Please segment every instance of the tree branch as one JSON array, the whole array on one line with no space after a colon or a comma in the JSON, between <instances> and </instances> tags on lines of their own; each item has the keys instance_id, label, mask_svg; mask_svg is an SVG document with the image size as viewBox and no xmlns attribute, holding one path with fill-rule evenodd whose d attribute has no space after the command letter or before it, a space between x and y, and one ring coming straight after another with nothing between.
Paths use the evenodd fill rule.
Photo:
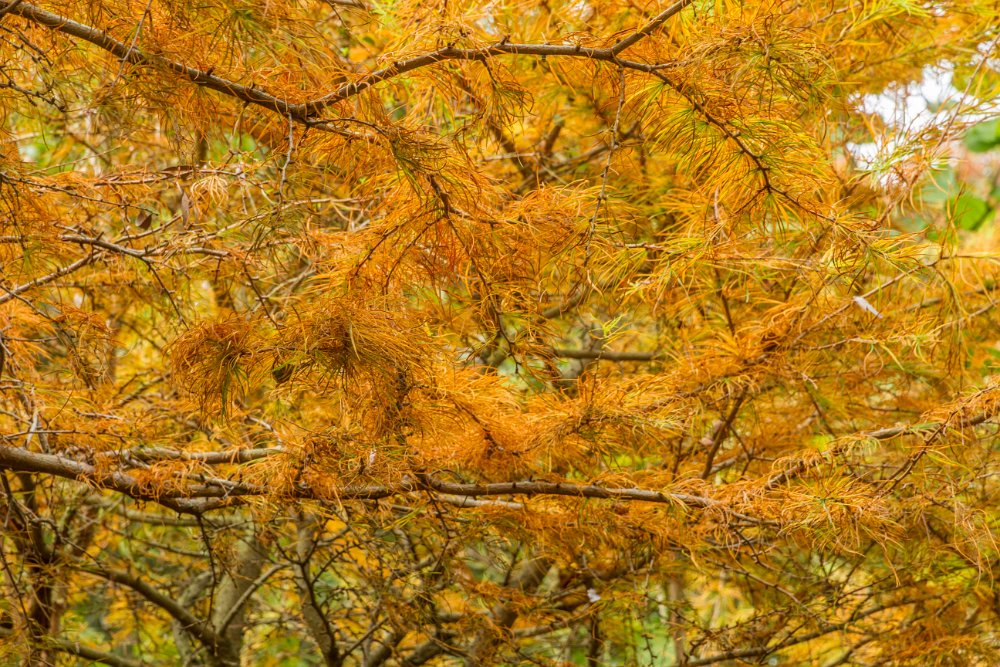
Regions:
<instances>
[{"instance_id":1,"label":"tree branch","mask_svg":"<svg viewBox=\"0 0 1000 667\"><path fill-rule=\"evenodd\" d=\"M97 257L93 252L76 261L51 273L15 287L9 290L0 286L0 287L6 294L0 296L0 306L32 288L46 284L71 273L94 261Z\"/></svg>"},{"instance_id":2,"label":"tree branch","mask_svg":"<svg viewBox=\"0 0 1000 667\"><path fill-rule=\"evenodd\" d=\"M228 451L210 452L187 452L175 449L159 447L146 447L106 453L111 456L149 462L167 460L176 460L195 461L210 464L241 464L263 459L283 451L280 447L237 449Z\"/></svg>"},{"instance_id":3,"label":"tree branch","mask_svg":"<svg viewBox=\"0 0 1000 667\"><path fill-rule=\"evenodd\" d=\"M709 442L710 449L708 453L702 475L702 479L707 479L712 473L714 460L722 443L724 442L741 407L748 393L748 389L744 387L740 394L736 399L727 417L719 425Z\"/></svg>"},{"instance_id":4,"label":"tree branch","mask_svg":"<svg viewBox=\"0 0 1000 667\"><path fill-rule=\"evenodd\" d=\"M666 355L654 352L641 352L615 351L600 349L589 350L579 349L553 348L552 352L555 356L569 359L604 360L618 362L626 362L630 361L643 362L666 359Z\"/></svg>"},{"instance_id":5,"label":"tree branch","mask_svg":"<svg viewBox=\"0 0 1000 667\"><path fill-rule=\"evenodd\" d=\"M678 1L656 16L640 29L631 35L621 40L611 47L610 51L612 55L616 55L629 48L657 30L670 18L678 13L691 3L694 0L678 0Z\"/></svg>"},{"instance_id":6,"label":"tree branch","mask_svg":"<svg viewBox=\"0 0 1000 667\"><path fill-rule=\"evenodd\" d=\"M208 504L181 498L173 497L169 494L155 495L145 491L134 477L120 472L99 473L92 465L53 455L30 451L11 446L0 445L0 468L20 472L44 473L73 480L84 480L95 484L99 487L114 490L140 500L153 501L180 513L199 514L214 507Z\"/></svg>"},{"instance_id":7,"label":"tree branch","mask_svg":"<svg viewBox=\"0 0 1000 667\"><path fill-rule=\"evenodd\" d=\"M131 64L161 67L186 77L195 84L280 114L303 124L318 126L328 122L314 118L322 111L367 89L408 72L449 60L481 61L497 55L529 55L551 57L572 57L609 62L624 68L649 73L657 73L658 65L620 59L619 53L656 30L668 19L689 4L692 0L681 0L656 17L635 33L608 48L596 48L570 44L512 44L505 41L480 49L464 49L450 46L394 63L341 86L331 93L303 103L294 103L261 90L252 85L246 86L190 66L128 46L100 30L29 4L14 6L10 12L30 21L84 40Z\"/></svg>"},{"instance_id":8,"label":"tree branch","mask_svg":"<svg viewBox=\"0 0 1000 667\"><path fill-rule=\"evenodd\" d=\"M80 571L126 586L134 591L151 603L162 609L179 622L185 630L194 636L208 648L213 654L217 651L219 643L219 637L211 628L208 623L199 619L176 601L145 582L125 572L98 567L80 567Z\"/></svg>"},{"instance_id":9,"label":"tree branch","mask_svg":"<svg viewBox=\"0 0 1000 667\"><path fill-rule=\"evenodd\" d=\"M795 637L791 637L774 645L734 650L719 654L691 660L684 663L685 667L695 667L750 658L762 658L794 645L801 644L834 632L842 631L854 623L862 619L894 608L916 604L927 598L905 600L876 607L863 612L857 611L848 619L839 623L827 625L809 633Z\"/></svg>"},{"instance_id":10,"label":"tree branch","mask_svg":"<svg viewBox=\"0 0 1000 667\"><path fill-rule=\"evenodd\" d=\"M232 81L160 56L145 53L138 49L129 47L101 30L44 10L31 4L20 4L9 11L34 23L48 27L88 42L131 64L162 67L187 77L194 83L248 103L279 113L286 118L290 116L301 123L308 120L305 107L274 96L252 86L245 86Z\"/></svg>"},{"instance_id":11,"label":"tree branch","mask_svg":"<svg viewBox=\"0 0 1000 667\"><path fill-rule=\"evenodd\" d=\"M58 651L79 657L89 661L103 663L112 667L142 667L148 663L145 663L133 660L115 654L102 651L96 649L79 643L57 639L51 641L51 646Z\"/></svg>"},{"instance_id":12,"label":"tree branch","mask_svg":"<svg viewBox=\"0 0 1000 667\"><path fill-rule=\"evenodd\" d=\"M679 493L667 493L637 488L610 488L601 486L560 482L528 481L521 481L486 483L454 483L437 480L424 474L419 478L423 485L433 490L458 496L474 497L504 495L547 495L624 500L665 504L676 504L694 507L706 508L718 506L721 502L705 497Z\"/></svg>"},{"instance_id":13,"label":"tree branch","mask_svg":"<svg viewBox=\"0 0 1000 667\"><path fill-rule=\"evenodd\" d=\"M477 667L488 664L500 637L508 633L518 617L518 611L511 605L499 603L491 610L490 618L492 626L479 633L466 653L465 667ZM553 564L549 558L538 557L525 562L507 587L512 590L524 593L535 593Z\"/></svg>"},{"instance_id":14,"label":"tree branch","mask_svg":"<svg viewBox=\"0 0 1000 667\"><path fill-rule=\"evenodd\" d=\"M388 66L365 75L355 81L343 85L331 93L302 104L309 115L314 115L331 106L355 96L371 87L409 72L446 61L484 61L496 55L529 55L547 57L564 57L579 58L612 63L623 68L648 73L657 73L658 65L620 59L608 48L587 47L577 44L536 44L499 42L490 46L477 49L448 46L434 51L395 62Z\"/></svg>"},{"instance_id":15,"label":"tree branch","mask_svg":"<svg viewBox=\"0 0 1000 667\"><path fill-rule=\"evenodd\" d=\"M504 495L523 496L548 495L681 505L699 508L723 507L721 502L710 498L682 493L672 493L636 488L615 488L565 482L521 481L486 483L454 483L437 480L428 475L420 475L416 478L406 478L396 485L363 485L343 487L336 492L336 500L375 500L418 491L433 491L439 500L460 506L479 506L469 498ZM46 473L73 480L86 480L102 488L114 490L140 500L153 501L180 513L197 514L231 505L241 497L267 495L268 489L261 486L208 478L205 482L156 492L150 491L135 478L124 472L100 472L89 464L49 454L28 451L14 447L0 446L0 468L23 472ZM306 484L300 484L291 491L292 497L324 501L331 499L318 494ZM726 509L731 516L758 523L760 520ZM510 508L521 508L512 504Z\"/></svg>"},{"instance_id":16,"label":"tree branch","mask_svg":"<svg viewBox=\"0 0 1000 667\"><path fill-rule=\"evenodd\" d=\"M853 440L848 439L826 451L827 457L800 459L781 472L770 477L763 488L769 491L800 475L810 468L820 464L828 457L834 457L839 455L847 449ZM912 425L904 425L863 432L859 435L868 438L881 441L908 434L928 433L938 430L938 436L942 433L950 420ZM957 426L962 427L975 426L986 422L995 415L991 413L983 413L967 419L958 420Z\"/></svg>"}]
</instances>

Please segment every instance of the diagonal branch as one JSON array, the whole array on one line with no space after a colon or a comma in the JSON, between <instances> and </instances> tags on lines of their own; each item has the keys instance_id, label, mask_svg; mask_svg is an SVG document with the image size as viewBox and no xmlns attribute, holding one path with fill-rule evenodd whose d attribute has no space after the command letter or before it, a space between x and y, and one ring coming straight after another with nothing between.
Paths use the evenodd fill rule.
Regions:
<instances>
[{"instance_id":1,"label":"diagonal branch","mask_svg":"<svg viewBox=\"0 0 1000 667\"><path fill-rule=\"evenodd\" d=\"M707 479L712 474L714 461L720 447L725 440L731 429L739 410L748 394L748 389L744 388L734 402L728 415L723 421L719 423L714 433L708 442L710 449L708 453L702 475L702 479Z\"/></svg>"},{"instance_id":2,"label":"diagonal branch","mask_svg":"<svg viewBox=\"0 0 1000 667\"><path fill-rule=\"evenodd\" d=\"M20 16L34 23L48 27L88 42L131 64L163 67L186 77L194 83L248 103L256 105L302 122L308 119L304 107L287 101L265 92L252 85L246 86L199 69L188 66L161 56L146 53L136 48L131 48L102 31L24 2L9 9L10 13Z\"/></svg>"},{"instance_id":3,"label":"diagonal branch","mask_svg":"<svg viewBox=\"0 0 1000 667\"><path fill-rule=\"evenodd\" d=\"M5 6L0 8L0 18L1 18L12 11L24 1L22 0L12 0Z\"/></svg>"},{"instance_id":4,"label":"diagonal branch","mask_svg":"<svg viewBox=\"0 0 1000 667\"><path fill-rule=\"evenodd\" d=\"M610 51L612 55L616 55L629 48L657 30L669 19L678 13L690 4L694 0L678 0L678 1L656 16L636 32L621 40L611 47Z\"/></svg>"},{"instance_id":5,"label":"diagonal branch","mask_svg":"<svg viewBox=\"0 0 1000 667\"><path fill-rule=\"evenodd\" d=\"M56 638L47 638L46 645L51 648L92 662L102 663L114 667L144 667L147 663L137 661L112 653L105 652L79 643L79 642ZM13 631L5 627L0 627L0 640L8 639L13 635Z\"/></svg>"},{"instance_id":6,"label":"diagonal branch","mask_svg":"<svg viewBox=\"0 0 1000 667\"><path fill-rule=\"evenodd\" d=\"M7 293L0 295L0 305L18 297L23 293L31 289L48 283L70 274L95 260L97 255L90 253L68 265L48 274L17 286L11 289L7 289L1 286L0 289Z\"/></svg>"},{"instance_id":7,"label":"diagonal branch","mask_svg":"<svg viewBox=\"0 0 1000 667\"><path fill-rule=\"evenodd\" d=\"M657 65L621 59L608 48L587 47L579 44L545 44L511 43L503 41L483 48L460 48L449 46L430 52L399 61L361 77L357 80L343 85L333 92L303 104L309 115L316 114L328 107L355 96L371 87L409 72L446 61L484 61L496 55L530 55L544 57L564 57L579 58L612 63L623 68L654 74L660 69Z\"/></svg>"},{"instance_id":8,"label":"diagonal branch","mask_svg":"<svg viewBox=\"0 0 1000 667\"><path fill-rule=\"evenodd\" d=\"M265 571L246 587L246 588L230 609L219 625L218 632L223 635L232 622L241 611L246 603L259 588L273 575L288 566L285 564L275 564Z\"/></svg>"},{"instance_id":9,"label":"diagonal branch","mask_svg":"<svg viewBox=\"0 0 1000 667\"><path fill-rule=\"evenodd\" d=\"M81 567L80 571L99 577L108 581L121 584L133 590L149 602L162 609L179 622L186 631L190 633L206 646L212 653L216 652L219 642L219 637L212 629L209 624L195 616L179 603L144 581L126 572L98 567Z\"/></svg>"},{"instance_id":10,"label":"diagonal branch","mask_svg":"<svg viewBox=\"0 0 1000 667\"><path fill-rule=\"evenodd\" d=\"M728 651L720 654L712 655L703 658L690 660L684 663L687 667L696 667L723 662L740 661L751 658L759 659L773 654L788 647L804 643L831 633L840 632L863 619L895 608L922 603L926 598L916 599L907 599L883 605L864 611L856 611L846 620L833 624L824 624L819 628L806 634L790 637L774 645L766 645Z\"/></svg>"},{"instance_id":11,"label":"diagonal branch","mask_svg":"<svg viewBox=\"0 0 1000 667\"><path fill-rule=\"evenodd\" d=\"M519 615L517 609L509 604L499 603L490 611L490 622L492 627L487 628L475 638L466 655L465 667L478 667L491 663L494 649L502 635L509 633ZM508 588L524 593L534 593L540 585L553 565L552 560L544 557L538 557L524 563L517 575L510 582Z\"/></svg>"}]
</instances>

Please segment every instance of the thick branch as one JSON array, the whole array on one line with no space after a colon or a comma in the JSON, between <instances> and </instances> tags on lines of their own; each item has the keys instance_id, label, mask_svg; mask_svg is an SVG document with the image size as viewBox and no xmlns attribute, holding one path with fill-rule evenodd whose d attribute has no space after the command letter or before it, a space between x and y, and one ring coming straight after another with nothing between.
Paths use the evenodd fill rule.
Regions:
<instances>
[{"instance_id":1,"label":"thick branch","mask_svg":"<svg viewBox=\"0 0 1000 667\"><path fill-rule=\"evenodd\" d=\"M140 500L151 500L180 513L199 514L209 508L202 503L181 498L174 499L166 496L155 496L145 491L135 478L120 472L100 473L91 465L62 457L6 446L0 446L0 468L20 472L44 473L73 480L83 480L93 483L102 488L114 490Z\"/></svg>"},{"instance_id":2,"label":"thick branch","mask_svg":"<svg viewBox=\"0 0 1000 667\"><path fill-rule=\"evenodd\" d=\"M641 352L615 351L599 349L590 350L578 349L553 348L553 354L558 357L571 359L598 360L604 360L618 362L626 362L630 361L643 362L665 359L665 355L653 352Z\"/></svg>"},{"instance_id":3,"label":"thick branch","mask_svg":"<svg viewBox=\"0 0 1000 667\"><path fill-rule=\"evenodd\" d=\"M132 449L119 452L109 452L109 454L122 458L128 458L148 462L166 460L178 460L195 461L210 464L240 464L252 462L282 452L282 448L254 448L215 452L187 452L175 449L158 447L148 447L146 448Z\"/></svg>"},{"instance_id":4,"label":"thick branch","mask_svg":"<svg viewBox=\"0 0 1000 667\"><path fill-rule=\"evenodd\" d=\"M0 468L23 472L44 473L75 480L85 480L103 488L111 489L141 500L154 501L177 512L195 514L225 506L239 497L267 495L269 489L256 485L209 479L202 483L165 489L159 492L151 491L132 476L123 472L99 472L89 464L62 457L0 445ZM468 502L470 498L505 495L518 496L548 495L681 505L702 508L718 507L722 503L710 498L682 493L669 493L638 488L609 488L596 485L538 481L518 481L487 483L456 483L441 481L427 475L420 475L419 479L407 478L395 485L364 485L343 487L337 491L337 500L375 500L422 490L436 492L435 498L461 506L478 505ZM303 483L292 490L293 497L320 500L328 500ZM220 499L214 503L200 502L194 499ZM734 512L728 512L734 517L755 520Z\"/></svg>"}]
</instances>

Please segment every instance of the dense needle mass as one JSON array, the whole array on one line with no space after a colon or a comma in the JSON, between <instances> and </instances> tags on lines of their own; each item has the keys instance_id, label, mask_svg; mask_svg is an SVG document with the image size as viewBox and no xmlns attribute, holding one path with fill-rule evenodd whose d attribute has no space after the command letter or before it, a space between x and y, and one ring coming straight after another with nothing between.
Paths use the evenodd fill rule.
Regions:
<instances>
[{"instance_id":1,"label":"dense needle mass","mask_svg":"<svg viewBox=\"0 0 1000 667\"><path fill-rule=\"evenodd\" d=\"M992 665L1000 661L997 523L1000 330L995 315L1000 87L995 0L737 0L500 2L0 0L0 557L0 661L33 665L536 665ZM946 91L917 117L900 115L930 80Z\"/></svg>"}]
</instances>

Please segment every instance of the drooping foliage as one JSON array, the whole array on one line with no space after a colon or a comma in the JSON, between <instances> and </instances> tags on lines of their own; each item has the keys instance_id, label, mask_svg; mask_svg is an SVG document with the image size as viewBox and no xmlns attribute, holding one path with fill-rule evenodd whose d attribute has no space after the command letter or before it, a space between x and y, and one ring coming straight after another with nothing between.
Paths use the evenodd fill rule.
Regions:
<instances>
[{"instance_id":1,"label":"drooping foliage","mask_svg":"<svg viewBox=\"0 0 1000 667\"><path fill-rule=\"evenodd\" d=\"M997 505L1000 328L995 317L998 231L1000 52L996 0L636 0L450 2L350 0L6 0L0 4L0 515L0 655L11 664L208 665L425 665L996 664L1000 660Z\"/></svg>"}]
</instances>

